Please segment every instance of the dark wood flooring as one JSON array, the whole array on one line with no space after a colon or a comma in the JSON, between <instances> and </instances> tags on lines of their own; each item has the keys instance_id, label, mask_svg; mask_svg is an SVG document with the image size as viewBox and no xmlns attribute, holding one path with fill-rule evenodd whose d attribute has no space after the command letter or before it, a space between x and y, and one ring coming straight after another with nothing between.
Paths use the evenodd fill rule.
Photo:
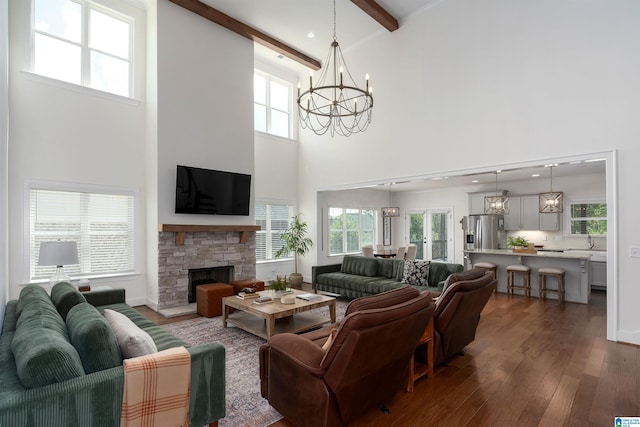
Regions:
<instances>
[{"instance_id":1,"label":"dark wood flooring","mask_svg":"<svg viewBox=\"0 0 640 427\"><path fill-rule=\"evenodd\" d=\"M593 294L590 305L530 299L498 293L494 295L484 309L475 341L465 349L465 354L450 361L447 366L436 367L434 378L424 378L418 381L413 393L400 392L390 401L384 403L391 410L387 416L375 407L350 425L354 427L401 426L564 426L597 427L613 425L614 416L640 416L640 347L606 341L606 294ZM283 419L269 427L291 427L290 423ZM152 319L160 324L181 319Z\"/></svg>"}]
</instances>

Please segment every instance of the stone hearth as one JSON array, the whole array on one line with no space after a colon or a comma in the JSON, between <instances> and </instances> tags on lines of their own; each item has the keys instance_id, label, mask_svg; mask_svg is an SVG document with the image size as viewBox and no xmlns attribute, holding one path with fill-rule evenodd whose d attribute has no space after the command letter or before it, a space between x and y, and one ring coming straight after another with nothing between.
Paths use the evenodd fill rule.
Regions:
<instances>
[{"instance_id":1,"label":"stone hearth","mask_svg":"<svg viewBox=\"0 0 640 427\"><path fill-rule=\"evenodd\" d=\"M255 241L255 231L249 231L242 229L238 231L228 231L231 226L220 226L225 231L162 231L164 226L160 226L158 247L159 277L158 310L188 305L189 269L195 269L225 266L234 266L234 279L245 279L254 278L256 274ZM215 226L203 226L202 229L215 229Z\"/></svg>"}]
</instances>

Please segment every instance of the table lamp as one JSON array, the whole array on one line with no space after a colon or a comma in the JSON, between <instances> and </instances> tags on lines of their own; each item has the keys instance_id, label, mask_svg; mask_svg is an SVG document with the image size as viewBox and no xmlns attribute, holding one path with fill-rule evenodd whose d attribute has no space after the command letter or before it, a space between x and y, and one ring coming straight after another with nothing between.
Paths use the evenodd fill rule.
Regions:
<instances>
[{"instance_id":1,"label":"table lamp","mask_svg":"<svg viewBox=\"0 0 640 427\"><path fill-rule=\"evenodd\" d=\"M38 264L40 266L45 266L56 265L57 267L55 274L50 279L50 285L52 286L60 282L65 281L70 282L70 278L64 271L63 265L71 265L79 263L76 242L70 242L55 241L51 242L42 242L40 245Z\"/></svg>"}]
</instances>

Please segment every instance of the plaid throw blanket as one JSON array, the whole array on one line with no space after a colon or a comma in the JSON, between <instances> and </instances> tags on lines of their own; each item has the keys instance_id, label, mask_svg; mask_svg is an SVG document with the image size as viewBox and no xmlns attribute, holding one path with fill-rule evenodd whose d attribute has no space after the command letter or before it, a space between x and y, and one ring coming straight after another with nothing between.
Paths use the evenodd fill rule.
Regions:
<instances>
[{"instance_id":1,"label":"plaid throw blanket","mask_svg":"<svg viewBox=\"0 0 640 427\"><path fill-rule=\"evenodd\" d=\"M120 427L153 427L160 426L183 427L189 425L189 409L191 362L189 352L183 347L176 347L148 355L124 360L124 391Z\"/></svg>"}]
</instances>

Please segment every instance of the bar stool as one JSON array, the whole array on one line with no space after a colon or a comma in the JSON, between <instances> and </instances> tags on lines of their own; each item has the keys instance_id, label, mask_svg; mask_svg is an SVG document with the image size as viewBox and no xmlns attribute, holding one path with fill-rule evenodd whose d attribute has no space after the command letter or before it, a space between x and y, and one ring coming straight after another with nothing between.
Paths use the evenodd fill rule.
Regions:
<instances>
[{"instance_id":1,"label":"bar stool","mask_svg":"<svg viewBox=\"0 0 640 427\"><path fill-rule=\"evenodd\" d=\"M560 268L552 267L543 267L538 270L539 280L539 295L540 299L546 298L546 293L557 294L558 296L558 301L563 303L564 299L565 290L564 286L565 278L565 270ZM557 289L547 289L547 277L555 277L557 281Z\"/></svg>"},{"instance_id":2,"label":"bar stool","mask_svg":"<svg viewBox=\"0 0 640 427\"><path fill-rule=\"evenodd\" d=\"M521 289L524 291L524 295L528 298L530 295L530 275L531 269L527 266L518 264L516 265L510 265L506 267L507 275L507 294L513 294L515 289ZM522 285L516 285L515 281L517 272L522 274Z\"/></svg>"},{"instance_id":3,"label":"bar stool","mask_svg":"<svg viewBox=\"0 0 640 427\"><path fill-rule=\"evenodd\" d=\"M479 262L475 264L474 263L473 268L479 268L490 271L493 273L494 279L498 280L497 279L497 265L493 263L487 262Z\"/></svg>"}]
</instances>

